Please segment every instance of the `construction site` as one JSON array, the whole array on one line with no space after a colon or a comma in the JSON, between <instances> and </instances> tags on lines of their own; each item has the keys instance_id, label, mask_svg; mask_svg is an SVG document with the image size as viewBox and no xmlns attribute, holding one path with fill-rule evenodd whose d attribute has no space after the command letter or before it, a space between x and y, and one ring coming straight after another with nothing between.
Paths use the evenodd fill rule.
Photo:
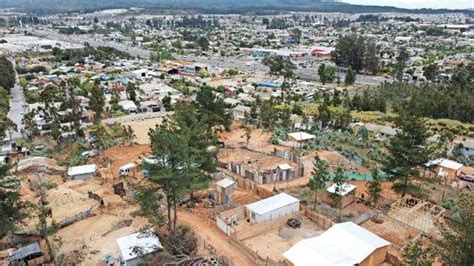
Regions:
<instances>
[{"instance_id":1,"label":"construction site","mask_svg":"<svg viewBox=\"0 0 474 266\"><path fill-rule=\"evenodd\" d=\"M348 180L346 185L351 187L351 193L347 195L341 208L334 208L328 201L313 205L301 200L311 174L313 157L317 154L326 161L331 169L344 166L344 170L366 173L367 169L356 167L336 151L311 151L302 155L287 147L269 144L269 134L258 129L254 130L249 142L243 141L240 128L236 128L236 132L224 132L221 138L223 147L219 151L217 158L219 166L208 189L196 192L192 203L181 203L177 210L179 224L194 228L193 234L198 240L197 255L204 259L219 258L231 265L288 265L288 261L284 254L303 240L318 238L339 222L351 222L392 243L387 249L386 261L393 263L399 261L401 253L413 240L425 235L434 236L436 224L443 217L445 210L431 202L411 197L399 198L392 189L392 182L382 181L381 203L389 208L372 208L363 202L367 194L367 182L362 180ZM97 166L97 170L89 177L74 180L66 168L58 165L54 160L42 157L31 157L19 161L11 172L16 174L23 199L32 202L39 202L44 196L50 209L47 220L59 226L54 235L62 243L56 247L56 256L62 256L63 261L79 263L85 265L98 265L120 263L121 253L116 241L148 227L146 219L132 214L139 208L133 203L133 186L145 179L140 167L142 161L150 156L150 145L131 145L108 148L98 155L89 158L88 163ZM47 250L37 231L38 220L32 216L16 235L38 239L38 248L42 254L47 254ZM124 175L122 169L129 164L130 168ZM8 256L0 254L0 259L7 260ZM330 192L326 191L322 197L328 197ZM19 240L16 245L23 244Z\"/></svg>"}]
</instances>

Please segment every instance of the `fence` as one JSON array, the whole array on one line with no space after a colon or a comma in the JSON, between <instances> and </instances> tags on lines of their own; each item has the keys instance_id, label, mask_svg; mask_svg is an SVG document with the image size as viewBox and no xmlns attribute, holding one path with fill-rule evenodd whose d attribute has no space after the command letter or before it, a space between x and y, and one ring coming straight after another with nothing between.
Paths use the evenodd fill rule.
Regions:
<instances>
[{"instance_id":1,"label":"fence","mask_svg":"<svg viewBox=\"0 0 474 266\"><path fill-rule=\"evenodd\" d=\"M272 196L273 196L273 192L265 188L261 187L257 184L250 180L242 178L243 177L237 177L236 180L238 188L252 193L253 194L261 198L266 198Z\"/></svg>"},{"instance_id":2,"label":"fence","mask_svg":"<svg viewBox=\"0 0 474 266\"><path fill-rule=\"evenodd\" d=\"M319 213L315 212L312 208L308 206L301 207L304 209L304 215L321 228L325 230L326 230L331 227L334 223L331 219Z\"/></svg>"},{"instance_id":3,"label":"fence","mask_svg":"<svg viewBox=\"0 0 474 266\"><path fill-rule=\"evenodd\" d=\"M150 112L151 113L146 113L132 114L113 118L109 118L102 121L107 124L122 123L136 121L151 119L159 118L167 116L170 113L164 112L158 112L154 113Z\"/></svg>"},{"instance_id":4,"label":"fence","mask_svg":"<svg viewBox=\"0 0 474 266\"><path fill-rule=\"evenodd\" d=\"M58 225L62 228L72 224L76 222L87 218L91 216L92 214L92 208L94 207L92 207L87 210L66 218L58 223Z\"/></svg>"},{"instance_id":5,"label":"fence","mask_svg":"<svg viewBox=\"0 0 474 266\"><path fill-rule=\"evenodd\" d=\"M263 234L280 227L284 225L289 219L302 217L305 211L300 211L295 213L294 213L273 221L269 221L253 224L245 225L240 228L235 228L241 230L236 231L233 235L236 239L241 241L250 238ZM239 221L242 223L246 223L246 221Z\"/></svg>"},{"instance_id":6,"label":"fence","mask_svg":"<svg viewBox=\"0 0 474 266\"><path fill-rule=\"evenodd\" d=\"M281 264L267 257L268 258L263 258L254 251L241 243L236 239L234 237L230 236L230 241L235 245L241 249L243 251L257 263L257 265L274 266L279 266L283 264Z\"/></svg>"}]
</instances>

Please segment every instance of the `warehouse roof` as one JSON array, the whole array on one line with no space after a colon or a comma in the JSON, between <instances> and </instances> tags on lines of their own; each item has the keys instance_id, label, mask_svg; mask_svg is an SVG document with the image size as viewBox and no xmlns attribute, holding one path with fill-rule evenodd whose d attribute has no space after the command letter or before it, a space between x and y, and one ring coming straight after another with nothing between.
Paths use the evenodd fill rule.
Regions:
<instances>
[{"instance_id":1,"label":"warehouse roof","mask_svg":"<svg viewBox=\"0 0 474 266\"><path fill-rule=\"evenodd\" d=\"M319 236L302 240L293 246L282 255L295 266L316 265L355 265L359 264L377 249L389 245L391 243L352 222L334 224L332 227Z\"/></svg>"},{"instance_id":2,"label":"warehouse roof","mask_svg":"<svg viewBox=\"0 0 474 266\"><path fill-rule=\"evenodd\" d=\"M281 193L279 194L271 197L246 205L247 209L251 210L253 212L261 215L278 209L300 201L300 200L285 193Z\"/></svg>"}]
</instances>

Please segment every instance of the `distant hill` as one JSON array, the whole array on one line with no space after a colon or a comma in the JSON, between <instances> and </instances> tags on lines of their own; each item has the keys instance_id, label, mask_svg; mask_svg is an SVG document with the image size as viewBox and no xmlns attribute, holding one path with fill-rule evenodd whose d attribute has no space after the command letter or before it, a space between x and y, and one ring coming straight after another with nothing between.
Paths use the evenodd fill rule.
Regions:
<instances>
[{"instance_id":1,"label":"distant hill","mask_svg":"<svg viewBox=\"0 0 474 266\"><path fill-rule=\"evenodd\" d=\"M205 13L250 13L263 14L278 11L299 11L332 12L365 13L392 12L437 13L454 12L450 10L433 10L429 9L415 10L410 10L391 7L369 6L352 5L343 3L338 0L0 0L0 8L16 8L22 11L41 14L64 12L74 12L78 11L85 12L96 10L116 8L128 8L133 7L146 8L150 10L193 10Z\"/></svg>"}]
</instances>

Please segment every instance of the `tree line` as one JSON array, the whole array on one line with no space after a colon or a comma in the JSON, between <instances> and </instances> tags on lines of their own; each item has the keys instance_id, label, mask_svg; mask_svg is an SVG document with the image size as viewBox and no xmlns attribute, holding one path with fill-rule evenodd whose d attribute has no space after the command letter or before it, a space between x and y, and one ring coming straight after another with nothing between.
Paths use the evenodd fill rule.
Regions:
<instances>
[{"instance_id":1,"label":"tree line","mask_svg":"<svg viewBox=\"0 0 474 266\"><path fill-rule=\"evenodd\" d=\"M352 34L350 35L343 35L339 36L336 46L336 50L333 58L337 66L349 68L358 72L365 71L372 74L377 74L380 70L380 60L378 54L379 53L375 41L359 35Z\"/></svg>"},{"instance_id":2,"label":"tree line","mask_svg":"<svg viewBox=\"0 0 474 266\"><path fill-rule=\"evenodd\" d=\"M414 115L436 119L444 118L458 120L463 122L474 123L474 85L472 73L463 68L459 68L454 73L450 81L438 84L434 83L411 84L402 82L386 83L380 86L379 91L382 97L391 102L391 105L396 112L406 111Z\"/></svg>"}]
</instances>

